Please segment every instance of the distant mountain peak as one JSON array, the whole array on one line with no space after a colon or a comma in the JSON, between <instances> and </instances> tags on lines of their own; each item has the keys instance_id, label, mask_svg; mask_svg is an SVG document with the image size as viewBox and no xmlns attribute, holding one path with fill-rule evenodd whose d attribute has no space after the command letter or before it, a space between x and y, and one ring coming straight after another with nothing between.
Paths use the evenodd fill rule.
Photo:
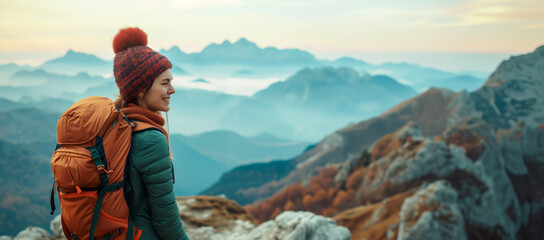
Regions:
<instances>
[{"instance_id":1,"label":"distant mountain peak","mask_svg":"<svg viewBox=\"0 0 544 240\"><path fill-rule=\"evenodd\" d=\"M95 56L95 55L83 53L84 52L78 52L71 49L68 49L68 50L64 56L65 58L76 57L88 57L99 58Z\"/></svg>"},{"instance_id":2,"label":"distant mountain peak","mask_svg":"<svg viewBox=\"0 0 544 240\"><path fill-rule=\"evenodd\" d=\"M241 42L242 43L247 42L251 42L249 41L244 37L241 37L237 42L237 43Z\"/></svg>"},{"instance_id":3,"label":"distant mountain peak","mask_svg":"<svg viewBox=\"0 0 544 240\"><path fill-rule=\"evenodd\" d=\"M170 49L166 50L169 52L180 53L185 53L177 46L176 45L172 46Z\"/></svg>"},{"instance_id":4,"label":"distant mountain peak","mask_svg":"<svg viewBox=\"0 0 544 240\"><path fill-rule=\"evenodd\" d=\"M364 61L360 60L350 57L342 57L335 60L334 63L339 64L345 64L349 66L350 65L358 65L369 64Z\"/></svg>"},{"instance_id":5,"label":"distant mountain peak","mask_svg":"<svg viewBox=\"0 0 544 240\"><path fill-rule=\"evenodd\" d=\"M238 41L233 44L235 45L239 45L248 46L257 47L257 45L253 42L250 41L243 37L241 37Z\"/></svg>"},{"instance_id":6,"label":"distant mountain peak","mask_svg":"<svg viewBox=\"0 0 544 240\"><path fill-rule=\"evenodd\" d=\"M106 61L92 54L82 53L84 52L78 52L71 49L68 49L64 56L51 60L48 61L41 66L46 65L51 63L60 62L67 62L71 63L78 62L92 62L94 63L98 62L102 63L106 63Z\"/></svg>"},{"instance_id":7,"label":"distant mountain peak","mask_svg":"<svg viewBox=\"0 0 544 240\"><path fill-rule=\"evenodd\" d=\"M243 37L242 36L239 40L233 43L232 42L228 40L224 40L221 44L217 45L218 44L209 44L212 45L224 47L239 47L248 48L259 49L259 47L254 43L250 41Z\"/></svg>"}]
</instances>

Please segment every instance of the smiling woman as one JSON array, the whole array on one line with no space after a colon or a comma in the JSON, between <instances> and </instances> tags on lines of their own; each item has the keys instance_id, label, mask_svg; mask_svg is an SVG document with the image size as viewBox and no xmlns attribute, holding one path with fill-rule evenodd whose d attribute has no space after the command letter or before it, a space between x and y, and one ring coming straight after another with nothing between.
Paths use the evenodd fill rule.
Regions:
<instances>
[{"instance_id":1,"label":"smiling woman","mask_svg":"<svg viewBox=\"0 0 544 240\"><path fill-rule=\"evenodd\" d=\"M161 111L165 112L169 111L170 107L170 95L176 93L171 83L173 79L172 74L170 68L159 75L153 82L149 88L145 91L138 94L138 105L143 108L151 110L152 112L156 112Z\"/></svg>"},{"instance_id":2,"label":"smiling woman","mask_svg":"<svg viewBox=\"0 0 544 240\"><path fill-rule=\"evenodd\" d=\"M127 202L135 227L143 232L140 239L188 239L181 221L173 189L173 168L167 131L163 127L165 122L160 113L170 111L170 95L176 93L171 83L173 77L171 71L172 65L167 58L147 46L147 34L138 28L126 28L120 30L113 40L113 47L116 54L114 61L114 76L121 95L115 102L117 106L135 126L129 155L127 159L126 178L132 189L127 192Z\"/></svg>"}]
</instances>

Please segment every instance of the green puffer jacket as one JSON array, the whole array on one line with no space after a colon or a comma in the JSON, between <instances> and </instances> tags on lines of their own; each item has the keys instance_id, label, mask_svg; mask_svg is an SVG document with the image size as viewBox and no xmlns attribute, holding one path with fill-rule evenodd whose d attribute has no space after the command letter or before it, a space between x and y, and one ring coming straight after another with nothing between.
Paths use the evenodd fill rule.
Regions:
<instances>
[{"instance_id":1,"label":"green puffer jacket","mask_svg":"<svg viewBox=\"0 0 544 240\"><path fill-rule=\"evenodd\" d=\"M127 164L127 178L132 190L128 192L127 200L135 226L142 231L142 235L140 239L144 240L165 239L172 240L176 239L189 240L186 234L181 221L173 189L173 168L169 156L169 147L165 136L158 130L150 129L135 133L132 138L132 143Z\"/></svg>"}]
</instances>

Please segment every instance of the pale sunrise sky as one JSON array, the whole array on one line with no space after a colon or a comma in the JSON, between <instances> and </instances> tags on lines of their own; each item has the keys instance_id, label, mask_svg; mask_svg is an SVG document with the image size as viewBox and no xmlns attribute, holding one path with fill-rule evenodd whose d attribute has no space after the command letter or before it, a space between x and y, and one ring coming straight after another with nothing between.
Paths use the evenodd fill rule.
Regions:
<instances>
[{"instance_id":1,"label":"pale sunrise sky","mask_svg":"<svg viewBox=\"0 0 544 240\"><path fill-rule=\"evenodd\" d=\"M544 44L544 0L538 0L358 0L150 0L1 0L0 5L0 53L8 57L23 53L29 56L40 53L58 56L70 49L77 51L96 54L106 59L113 58L111 40L120 27L138 26L149 34L149 47L157 50L178 45L183 52L198 52L211 42L220 43L226 40L234 42L243 36L260 47L297 48L308 51L322 58L334 58L347 53L368 52L483 53L527 53Z\"/></svg>"}]
</instances>

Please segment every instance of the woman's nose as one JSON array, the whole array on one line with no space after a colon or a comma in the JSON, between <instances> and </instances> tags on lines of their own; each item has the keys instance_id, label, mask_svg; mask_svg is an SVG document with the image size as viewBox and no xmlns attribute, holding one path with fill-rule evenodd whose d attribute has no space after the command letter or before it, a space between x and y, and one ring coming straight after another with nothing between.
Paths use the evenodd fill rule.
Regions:
<instances>
[{"instance_id":1,"label":"woman's nose","mask_svg":"<svg viewBox=\"0 0 544 240\"><path fill-rule=\"evenodd\" d=\"M175 90L173 86L171 84L168 90L169 95L170 94L174 94L175 92Z\"/></svg>"}]
</instances>

